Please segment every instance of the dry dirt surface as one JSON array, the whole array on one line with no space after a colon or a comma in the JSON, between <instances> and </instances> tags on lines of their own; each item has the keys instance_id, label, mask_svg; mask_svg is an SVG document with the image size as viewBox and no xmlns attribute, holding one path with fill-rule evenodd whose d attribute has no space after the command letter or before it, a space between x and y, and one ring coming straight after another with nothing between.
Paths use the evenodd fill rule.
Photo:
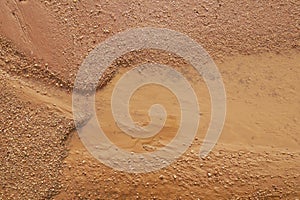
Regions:
<instances>
[{"instance_id":1,"label":"dry dirt surface","mask_svg":"<svg viewBox=\"0 0 300 200\"><path fill-rule=\"evenodd\" d=\"M204 199L300 199L300 94L300 2L295 0L251 1L224 0L212 1L135 1L31 0L0 0L0 181L0 199ZM217 64L223 79L227 95L227 115L222 135L213 151L203 160L197 155L210 121L210 106L209 94L203 80L197 76L191 66L181 58L168 52L152 50L135 51L118 58L100 80L96 96L97 117L108 137L117 145L128 151L141 152L153 151L167 144L174 136L179 125L180 113L178 109L178 103L169 91L161 87L151 86L139 89L132 98L130 110L134 120L141 124L147 124L149 120L147 113L150 106L157 101L166 107L168 114L166 125L156 136L145 139L130 138L116 126L111 113L110 100L114 86L123 74L138 64L154 62L171 66L185 75L195 89L201 109L201 119L197 136L187 152L171 165L158 171L144 174L131 174L114 170L102 164L87 151L79 138L74 125L72 113L72 89L78 68L90 51L99 43L119 32L136 27L160 27L172 29L184 33L202 45L210 54Z\"/></svg>"}]
</instances>

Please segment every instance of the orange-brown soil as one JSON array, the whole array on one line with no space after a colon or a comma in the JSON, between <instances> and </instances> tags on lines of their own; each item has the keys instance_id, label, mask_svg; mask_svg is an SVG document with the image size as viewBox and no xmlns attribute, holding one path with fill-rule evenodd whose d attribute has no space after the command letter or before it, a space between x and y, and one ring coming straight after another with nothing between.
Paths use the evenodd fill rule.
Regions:
<instances>
[{"instance_id":1,"label":"orange-brown soil","mask_svg":"<svg viewBox=\"0 0 300 200\"><path fill-rule=\"evenodd\" d=\"M300 3L294 0L280 1L233 1L114 1L48 0L44 1L22 0L1 0L0 5L0 144L0 199L299 199L300 195L300 125L300 97L299 92L300 78ZM157 136L143 140L128 137L119 130L111 114L110 99L113 88L120 77L129 69L138 64L146 62L157 62L169 65L182 72L195 88L201 110L201 118L197 136L188 151L178 160L167 167L155 172L144 174L130 174L109 168L93 158L81 143L73 123L71 93L78 68L83 60L98 43L121 31L131 28L148 26L169 28L184 33L202 45L216 62L223 79L227 95L227 116L222 134L215 148L205 159L199 159L198 152L210 120L210 104L209 95L204 82L184 60L166 52L151 50L129 53L115 61L110 69L104 76L96 95L97 116L108 137L116 144L129 151L152 151L168 143L177 130L179 116L178 103L169 91L162 87L152 86L141 88L134 94L130 103L130 109L133 119L140 124L147 124L149 120L147 113L154 99L166 107L168 114L168 120L165 126Z\"/></svg>"}]
</instances>

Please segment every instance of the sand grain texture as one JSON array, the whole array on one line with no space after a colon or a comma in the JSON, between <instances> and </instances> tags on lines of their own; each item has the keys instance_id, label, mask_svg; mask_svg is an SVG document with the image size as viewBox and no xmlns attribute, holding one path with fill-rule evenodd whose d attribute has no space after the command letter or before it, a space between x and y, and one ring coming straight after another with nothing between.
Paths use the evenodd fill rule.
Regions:
<instances>
[{"instance_id":1,"label":"sand grain texture","mask_svg":"<svg viewBox=\"0 0 300 200\"><path fill-rule=\"evenodd\" d=\"M100 1L62 0L32 1L34 0L10 1L2 0L0 4L0 177L0 199L296 199L300 197L300 128L299 124L300 114L299 106L300 66L300 2L292 0L283 1L200 1ZM198 152L210 120L210 103L208 91L203 81L185 60L175 55L155 50L146 50L129 53L116 60L101 79L96 96L97 117L110 139L128 151L152 151L166 144L175 135L180 115L175 107L178 102L163 88L149 87L136 93L132 99L131 115L138 123L147 124L149 120L147 113L149 107L154 101L146 95L155 97L170 111L167 126L155 137L144 140L133 139L123 134L115 124L110 108L111 93L118 79L127 71L137 65L148 62L156 62L171 66L183 73L196 90L201 110L201 119L197 137L186 153L178 160L168 167L153 173L143 174L130 174L113 170L97 161L83 146L73 125L71 93L78 68L83 60L98 43L121 31L131 28L146 26L168 28L184 33L200 43L211 55L216 62L221 73L227 91L227 116L223 132L214 150L204 159L198 158Z\"/></svg>"}]
</instances>

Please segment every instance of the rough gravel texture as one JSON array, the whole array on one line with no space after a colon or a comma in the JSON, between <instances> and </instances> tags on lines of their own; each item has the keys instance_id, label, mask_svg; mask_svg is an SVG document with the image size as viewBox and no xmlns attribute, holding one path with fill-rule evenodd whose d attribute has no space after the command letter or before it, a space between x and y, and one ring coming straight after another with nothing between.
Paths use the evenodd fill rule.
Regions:
<instances>
[{"instance_id":1,"label":"rough gravel texture","mask_svg":"<svg viewBox=\"0 0 300 200\"><path fill-rule=\"evenodd\" d=\"M62 160L67 156L66 145L66 141L73 127L72 121L59 114L45 106L37 105L29 100L24 99L23 93L18 88L7 81L8 75L1 71L0 78L0 134L0 199L48 199L57 194L62 186L58 179L62 174Z\"/></svg>"},{"instance_id":2,"label":"rough gravel texture","mask_svg":"<svg viewBox=\"0 0 300 200\"><path fill-rule=\"evenodd\" d=\"M38 59L42 59L49 65L46 67L56 72L58 77L67 82L73 82L78 68L86 56L96 45L110 36L130 28L152 26L172 29L186 34L202 45L215 59L222 59L227 56L241 54L255 54L265 52L283 52L287 50L300 48L300 3L296 0L250 1L246 0L238 1L234 0L202 1L146 1L142 0L136 1L95 1L65 0L60 1L54 0L24 1L12 3L2 2L11 18L9 11L23 21L3 21L9 27L20 23L28 28L15 30L4 29L5 36L16 43L20 49L25 50ZM41 20L31 20L35 16L39 16ZM20 38L25 38L26 42L19 42Z\"/></svg>"},{"instance_id":3,"label":"rough gravel texture","mask_svg":"<svg viewBox=\"0 0 300 200\"><path fill-rule=\"evenodd\" d=\"M72 144L70 154L65 161L65 178L64 183L67 187L63 189L56 199L63 199L67 198L76 199L171 199L296 199L300 194L300 189L299 185L300 177L298 170L300 159L300 153L290 153L274 151L266 151L256 152L247 150L243 151L230 150L222 147L218 147L207 158L200 160L197 154L197 148L188 150L180 159L169 166L159 171L145 174L131 174L119 172L98 163L98 161L89 157L88 152L83 150L84 147L76 142L76 138ZM194 147L200 145L201 141L195 141Z\"/></svg>"},{"instance_id":4,"label":"rough gravel texture","mask_svg":"<svg viewBox=\"0 0 300 200\"><path fill-rule=\"evenodd\" d=\"M0 1L0 199L171 199L296 199L300 197L299 114L299 98L300 2L296 0L251 1L247 0L189 1L157 1L139 0L135 1L53 0L16 0L10 1ZM168 167L156 172L145 174L129 174L116 171L103 165L93 158L83 146L75 131L71 117L71 92L78 68L85 57L98 43L121 31L131 28L148 26L172 29L186 34L202 45L218 63L226 86L228 109L226 123L219 143L207 159L200 159L196 156L202 140L196 140L191 148L177 161ZM132 52L116 60L99 82L102 92L109 87L118 67L125 68L145 62L153 61L179 68L183 66L182 59L165 52L148 50L139 52ZM188 77L197 82L192 73L187 70ZM105 95L102 101L110 101ZM205 119L210 117L205 113L202 117Z\"/></svg>"}]
</instances>

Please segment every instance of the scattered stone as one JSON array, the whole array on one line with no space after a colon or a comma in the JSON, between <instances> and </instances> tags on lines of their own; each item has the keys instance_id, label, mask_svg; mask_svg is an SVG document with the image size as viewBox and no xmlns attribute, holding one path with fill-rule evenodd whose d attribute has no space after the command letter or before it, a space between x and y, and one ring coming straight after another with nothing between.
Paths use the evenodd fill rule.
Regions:
<instances>
[{"instance_id":1,"label":"scattered stone","mask_svg":"<svg viewBox=\"0 0 300 200\"><path fill-rule=\"evenodd\" d=\"M103 33L108 34L111 32L107 29L103 29Z\"/></svg>"}]
</instances>

